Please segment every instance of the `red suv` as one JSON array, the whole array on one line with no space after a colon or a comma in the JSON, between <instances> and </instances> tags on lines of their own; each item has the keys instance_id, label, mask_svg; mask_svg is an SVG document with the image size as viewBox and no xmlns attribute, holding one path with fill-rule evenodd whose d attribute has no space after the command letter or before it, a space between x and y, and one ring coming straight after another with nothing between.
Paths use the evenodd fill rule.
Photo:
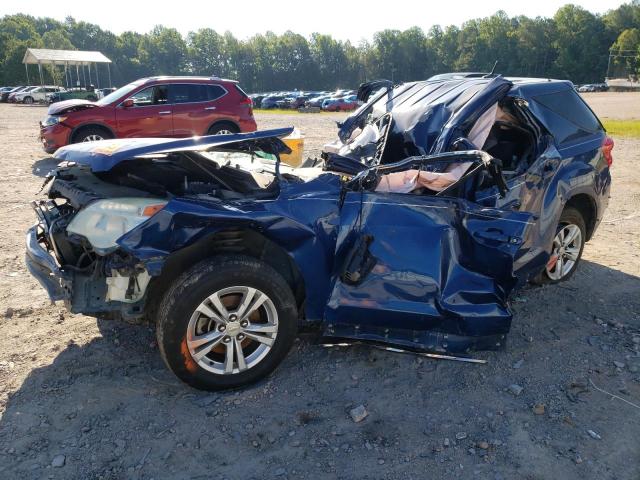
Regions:
<instances>
[{"instance_id":1,"label":"red suv","mask_svg":"<svg viewBox=\"0 0 640 480\"><path fill-rule=\"evenodd\" d=\"M153 77L141 79L122 87L96 102L78 99L58 102L51 105L46 118L40 124L40 136L45 152L50 153L67 144L113 138L146 137L182 137L256 131L256 123L253 116L251 99L245 94L235 81L211 77Z\"/></svg>"}]
</instances>

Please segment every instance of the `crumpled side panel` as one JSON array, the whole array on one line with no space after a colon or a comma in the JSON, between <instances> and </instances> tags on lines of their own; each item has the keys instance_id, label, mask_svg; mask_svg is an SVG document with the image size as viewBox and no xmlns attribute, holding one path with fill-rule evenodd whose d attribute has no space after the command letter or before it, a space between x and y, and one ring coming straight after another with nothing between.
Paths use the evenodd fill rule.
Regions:
<instances>
[{"instance_id":1,"label":"crumpled side panel","mask_svg":"<svg viewBox=\"0 0 640 480\"><path fill-rule=\"evenodd\" d=\"M165 262L170 255L220 231L238 228L257 231L286 251L297 265L304 280L307 294L305 306L307 319L321 319L329 290L339 212L340 178L331 174L326 174L304 184L290 184L283 182L279 197L274 200L258 201L254 199L231 202L224 202L213 199L173 199L157 214L118 240L120 247L144 263L151 276L159 276Z\"/></svg>"}]
</instances>

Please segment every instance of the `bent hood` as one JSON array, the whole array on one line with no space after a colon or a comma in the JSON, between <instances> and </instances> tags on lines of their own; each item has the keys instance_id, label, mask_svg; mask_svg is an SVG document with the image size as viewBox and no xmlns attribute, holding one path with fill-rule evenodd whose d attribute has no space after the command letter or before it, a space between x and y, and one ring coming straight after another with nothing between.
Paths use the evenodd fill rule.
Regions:
<instances>
[{"instance_id":1,"label":"bent hood","mask_svg":"<svg viewBox=\"0 0 640 480\"><path fill-rule=\"evenodd\" d=\"M65 113L70 111L74 111L79 110L90 108L99 107L97 103L82 99L72 99L54 103L49 106L47 114L51 115L55 115Z\"/></svg>"},{"instance_id":2,"label":"bent hood","mask_svg":"<svg viewBox=\"0 0 640 480\"><path fill-rule=\"evenodd\" d=\"M291 151L281 139L292 133L293 127L283 128L245 133L225 135L216 135L179 139L155 138L117 139L73 144L60 148L54 154L55 159L89 166L92 172L101 172L108 171L121 162L151 155L165 154L184 151L209 151L219 149L248 152L255 152L260 151L271 154L290 153Z\"/></svg>"}]
</instances>

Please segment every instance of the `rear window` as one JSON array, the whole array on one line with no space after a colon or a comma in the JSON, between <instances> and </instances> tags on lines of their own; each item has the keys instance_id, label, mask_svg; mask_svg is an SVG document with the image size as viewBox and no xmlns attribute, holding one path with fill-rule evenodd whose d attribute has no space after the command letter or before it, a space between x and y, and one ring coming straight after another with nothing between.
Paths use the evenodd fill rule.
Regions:
<instances>
[{"instance_id":1,"label":"rear window","mask_svg":"<svg viewBox=\"0 0 640 480\"><path fill-rule=\"evenodd\" d=\"M219 85L207 85L208 99L210 101L215 100L223 96L226 92L224 88Z\"/></svg>"},{"instance_id":2,"label":"rear window","mask_svg":"<svg viewBox=\"0 0 640 480\"><path fill-rule=\"evenodd\" d=\"M195 103L211 101L221 97L226 93L225 89L218 85L204 84L171 84L171 103Z\"/></svg>"},{"instance_id":3,"label":"rear window","mask_svg":"<svg viewBox=\"0 0 640 480\"><path fill-rule=\"evenodd\" d=\"M602 129L600 122L590 109L574 90L570 90L541 95L534 97L534 101L551 110L556 114L562 117L581 129L593 133Z\"/></svg>"},{"instance_id":4,"label":"rear window","mask_svg":"<svg viewBox=\"0 0 640 480\"><path fill-rule=\"evenodd\" d=\"M206 85L196 84L172 84L170 88L170 103L184 103L207 102L207 90Z\"/></svg>"}]
</instances>

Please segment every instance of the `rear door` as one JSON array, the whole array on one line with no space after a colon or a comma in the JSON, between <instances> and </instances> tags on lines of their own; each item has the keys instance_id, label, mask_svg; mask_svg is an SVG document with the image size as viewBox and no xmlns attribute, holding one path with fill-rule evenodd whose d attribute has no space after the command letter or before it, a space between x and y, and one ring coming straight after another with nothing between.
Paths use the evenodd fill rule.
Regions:
<instances>
[{"instance_id":1,"label":"rear door","mask_svg":"<svg viewBox=\"0 0 640 480\"><path fill-rule=\"evenodd\" d=\"M187 83L183 84L170 84L169 96L173 106L173 118L174 134L179 137L205 135L211 125L224 115L224 103L223 98L229 93L223 86L216 84L204 84Z\"/></svg>"},{"instance_id":2,"label":"rear door","mask_svg":"<svg viewBox=\"0 0 640 480\"><path fill-rule=\"evenodd\" d=\"M124 107L122 103L116 107L116 113L117 133L119 138L138 137L174 137L172 117L172 106L168 100L168 85L157 85L142 89L127 98L133 100L133 106Z\"/></svg>"},{"instance_id":3,"label":"rear door","mask_svg":"<svg viewBox=\"0 0 640 480\"><path fill-rule=\"evenodd\" d=\"M350 192L345 195L336 247L336 265L332 279L332 290L325 312L325 335L344 338L358 338L435 349L434 341L446 333L450 338L467 337L488 338L508 332L512 315L507 304L508 293L520 282L520 272L513 269L535 219L528 213L485 208L462 199L408 194L366 192Z\"/></svg>"}]
</instances>

